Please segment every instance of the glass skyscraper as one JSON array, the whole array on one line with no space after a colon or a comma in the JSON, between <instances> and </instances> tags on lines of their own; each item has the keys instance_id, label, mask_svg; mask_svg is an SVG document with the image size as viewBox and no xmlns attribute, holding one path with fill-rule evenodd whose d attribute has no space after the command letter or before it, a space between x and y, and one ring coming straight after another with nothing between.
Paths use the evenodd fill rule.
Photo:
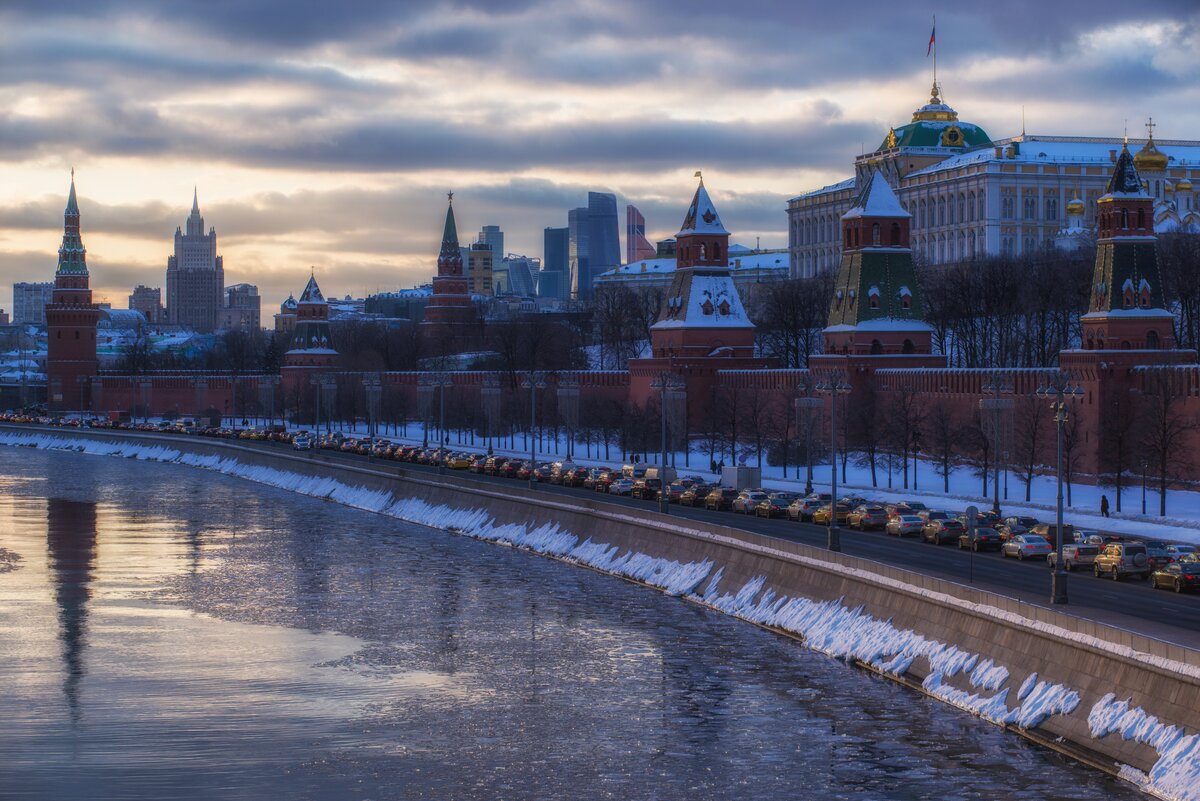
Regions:
<instances>
[{"instance_id":1,"label":"glass skyscraper","mask_svg":"<svg viewBox=\"0 0 1200 801\"><path fill-rule=\"evenodd\" d=\"M543 298L566 299L569 295L569 275L570 228L549 228L544 229L544 245L542 266L538 281L538 295Z\"/></svg>"}]
</instances>

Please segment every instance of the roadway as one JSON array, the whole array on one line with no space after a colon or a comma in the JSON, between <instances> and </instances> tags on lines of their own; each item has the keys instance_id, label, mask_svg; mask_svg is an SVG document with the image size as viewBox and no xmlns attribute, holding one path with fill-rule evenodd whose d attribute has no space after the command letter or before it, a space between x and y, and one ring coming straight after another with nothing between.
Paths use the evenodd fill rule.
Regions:
<instances>
[{"instance_id":1,"label":"roadway","mask_svg":"<svg viewBox=\"0 0 1200 801\"><path fill-rule=\"evenodd\" d=\"M1059 606L1050 603L1052 573L1046 560L1021 561L992 552L976 553L952 545L936 546L911 538L898 538L879 532L863 532L843 527L841 538L842 552L998 594L1194 648L1200 648L1200 594L1182 594L1152 589L1150 581L1100 579L1083 570L1068 574L1069 605ZM669 513L680 518L734 527L759 534L818 547L827 545L827 527L811 524L672 505ZM599 493L586 489L539 483L538 491L553 495L584 497L623 507L657 511L657 502ZM322 457L373 467L434 476L439 472L435 466L393 462L337 451L323 450L309 452ZM508 492L530 492L525 481L447 469L446 474L496 486ZM290 448L282 443L251 442L256 445L274 448Z\"/></svg>"}]
</instances>

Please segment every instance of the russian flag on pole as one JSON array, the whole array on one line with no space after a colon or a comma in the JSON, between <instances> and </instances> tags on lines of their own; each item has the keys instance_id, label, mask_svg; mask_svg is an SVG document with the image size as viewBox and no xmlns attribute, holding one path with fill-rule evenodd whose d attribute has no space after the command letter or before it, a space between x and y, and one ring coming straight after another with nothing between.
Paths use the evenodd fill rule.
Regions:
<instances>
[{"instance_id":1,"label":"russian flag on pole","mask_svg":"<svg viewBox=\"0 0 1200 801\"><path fill-rule=\"evenodd\" d=\"M927 48L927 57L929 56L936 41L936 26L934 26L931 31L931 36L930 36Z\"/></svg>"}]
</instances>

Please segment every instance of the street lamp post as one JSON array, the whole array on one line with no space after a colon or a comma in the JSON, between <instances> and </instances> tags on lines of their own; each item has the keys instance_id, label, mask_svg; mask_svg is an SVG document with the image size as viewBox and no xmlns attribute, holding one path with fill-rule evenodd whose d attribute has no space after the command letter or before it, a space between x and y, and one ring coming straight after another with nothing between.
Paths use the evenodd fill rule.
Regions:
<instances>
[{"instance_id":1,"label":"street lamp post","mask_svg":"<svg viewBox=\"0 0 1200 801\"><path fill-rule=\"evenodd\" d=\"M845 380L842 371L830 371L826 379L815 386L816 392L830 395L830 416L831 490L830 513L828 528L827 546L830 551L841 551L840 530L837 519L837 431L836 412L838 395L848 395L852 388Z\"/></svg>"},{"instance_id":2,"label":"street lamp post","mask_svg":"<svg viewBox=\"0 0 1200 801\"><path fill-rule=\"evenodd\" d=\"M423 438L422 439L422 449L428 448L428 440L429 414L434 386L429 376L420 374L417 381L418 411L421 417Z\"/></svg>"},{"instance_id":3,"label":"street lamp post","mask_svg":"<svg viewBox=\"0 0 1200 801\"><path fill-rule=\"evenodd\" d=\"M814 387L802 379L796 386L797 397L793 401L797 417L797 429L803 428L805 440L806 471L805 494L810 496L813 492L812 479L813 475L812 464L812 427L813 417L817 409L823 407L823 401L810 395Z\"/></svg>"},{"instance_id":4,"label":"street lamp post","mask_svg":"<svg viewBox=\"0 0 1200 801\"><path fill-rule=\"evenodd\" d=\"M1141 501L1141 513L1145 516L1147 505L1147 462L1144 457L1141 461L1142 484Z\"/></svg>"},{"instance_id":5,"label":"street lamp post","mask_svg":"<svg viewBox=\"0 0 1200 801\"><path fill-rule=\"evenodd\" d=\"M369 436L374 437L378 432L378 418L380 399L382 392L382 384L380 374L372 373L363 377L362 382L366 398L366 408Z\"/></svg>"},{"instance_id":6,"label":"street lamp post","mask_svg":"<svg viewBox=\"0 0 1200 801\"><path fill-rule=\"evenodd\" d=\"M666 477L668 436L667 438L668 402L674 403L686 389L686 385L680 377L665 371L659 373L651 384L651 388L660 391L660 426L661 448L661 467L659 473L660 488L659 497L659 512L665 514L669 514L669 503L668 488Z\"/></svg>"},{"instance_id":7,"label":"street lamp post","mask_svg":"<svg viewBox=\"0 0 1200 801\"><path fill-rule=\"evenodd\" d=\"M501 391L499 377L489 374L483 378L481 390L485 420L485 435L487 442L487 452L489 456L493 455L493 445L494 425L497 415L500 395Z\"/></svg>"},{"instance_id":8,"label":"street lamp post","mask_svg":"<svg viewBox=\"0 0 1200 801\"><path fill-rule=\"evenodd\" d=\"M531 490L535 487L536 480L535 476L536 466L536 445L537 441L534 435L536 427L536 402L538 390L544 390L547 385L544 373L537 371L531 371L528 375L522 378L521 387L530 389L531 405L530 450L530 465L528 485Z\"/></svg>"},{"instance_id":9,"label":"street lamp post","mask_svg":"<svg viewBox=\"0 0 1200 801\"><path fill-rule=\"evenodd\" d=\"M445 432L445 392L446 388L453 385L453 381L448 373L438 372L432 379L432 385L439 390L439 419L438 430L439 434L438 461L438 472L444 475L446 458L446 446L448 442L448 438Z\"/></svg>"},{"instance_id":10,"label":"street lamp post","mask_svg":"<svg viewBox=\"0 0 1200 801\"><path fill-rule=\"evenodd\" d=\"M1056 555L1052 583L1052 604L1068 604L1067 585L1067 575L1064 565L1063 549L1064 543L1063 500L1063 449L1064 425L1069 418L1068 402L1082 395L1082 389L1070 382L1071 376L1068 371L1059 370L1051 374L1046 382L1035 391L1039 397L1050 399L1057 431L1057 451L1056 474L1057 483L1055 543Z\"/></svg>"},{"instance_id":11,"label":"street lamp post","mask_svg":"<svg viewBox=\"0 0 1200 801\"><path fill-rule=\"evenodd\" d=\"M578 423L578 415L580 395L580 385L579 378L575 375L566 375L560 374L558 377L556 391L558 403L559 413L567 427L568 435L566 454L567 461L573 461L574 436Z\"/></svg>"},{"instance_id":12,"label":"street lamp post","mask_svg":"<svg viewBox=\"0 0 1200 801\"><path fill-rule=\"evenodd\" d=\"M999 370L992 372L990 382L981 387L983 392L989 393L994 397L981 399L978 404L982 413L989 413L991 422L993 469L993 511L998 517L1000 514L1000 460L1001 418L1003 413L1012 409L1015 402L1010 398L1000 398L1001 392L1012 392L1012 384L1006 381Z\"/></svg>"}]
</instances>

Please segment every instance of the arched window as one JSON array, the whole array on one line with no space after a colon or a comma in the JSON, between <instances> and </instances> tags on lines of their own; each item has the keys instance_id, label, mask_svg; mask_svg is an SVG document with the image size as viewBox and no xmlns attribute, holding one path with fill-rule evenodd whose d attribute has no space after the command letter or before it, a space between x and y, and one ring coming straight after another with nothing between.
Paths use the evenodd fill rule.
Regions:
<instances>
[{"instance_id":1,"label":"arched window","mask_svg":"<svg viewBox=\"0 0 1200 801\"><path fill-rule=\"evenodd\" d=\"M966 199L964 194L960 192L958 200L958 213L957 218L959 222L966 222Z\"/></svg>"},{"instance_id":2,"label":"arched window","mask_svg":"<svg viewBox=\"0 0 1200 801\"><path fill-rule=\"evenodd\" d=\"M883 354L883 348L882 344L879 339L874 339L871 344L870 349L870 353L874 355Z\"/></svg>"},{"instance_id":3,"label":"arched window","mask_svg":"<svg viewBox=\"0 0 1200 801\"><path fill-rule=\"evenodd\" d=\"M938 201L938 214L937 225L945 225L946 219L945 199L941 197Z\"/></svg>"},{"instance_id":4,"label":"arched window","mask_svg":"<svg viewBox=\"0 0 1200 801\"><path fill-rule=\"evenodd\" d=\"M915 346L911 339L905 339L903 343L902 349L902 353L907 354L912 354L915 350Z\"/></svg>"},{"instance_id":5,"label":"arched window","mask_svg":"<svg viewBox=\"0 0 1200 801\"><path fill-rule=\"evenodd\" d=\"M967 219L970 221L974 221L976 217L976 197L974 192L968 193L967 206Z\"/></svg>"},{"instance_id":6,"label":"arched window","mask_svg":"<svg viewBox=\"0 0 1200 801\"><path fill-rule=\"evenodd\" d=\"M881 244L881 237L880 226L877 222L872 225L872 245L878 248Z\"/></svg>"},{"instance_id":7,"label":"arched window","mask_svg":"<svg viewBox=\"0 0 1200 801\"><path fill-rule=\"evenodd\" d=\"M926 208L926 200L921 199L918 206L919 212L919 227L923 228L927 227Z\"/></svg>"},{"instance_id":8,"label":"arched window","mask_svg":"<svg viewBox=\"0 0 1200 801\"><path fill-rule=\"evenodd\" d=\"M977 217L980 219L984 219L985 213L985 194L981 191L977 197Z\"/></svg>"},{"instance_id":9,"label":"arched window","mask_svg":"<svg viewBox=\"0 0 1200 801\"><path fill-rule=\"evenodd\" d=\"M1129 229L1128 209L1121 209L1121 225L1122 229Z\"/></svg>"},{"instance_id":10,"label":"arched window","mask_svg":"<svg viewBox=\"0 0 1200 801\"><path fill-rule=\"evenodd\" d=\"M719 243L714 243L713 248L713 260L721 260L721 247Z\"/></svg>"},{"instance_id":11,"label":"arched window","mask_svg":"<svg viewBox=\"0 0 1200 801\"><path fill-rule=\"evenodd\" d=\"M891 225L891 245L896 246L900 246L901 242L901 225L897 222L893 222Z\"/></svg>"},{"instance_id":12,"label":"arched window","mask_svg":"<svg viewBox=\"0 0 1200 801\"><path fill-rule=\"evenodd\" d=\"M968 237L969 257L974 258L976 255L976 239L975 230L968 231Z\"/></svg>"},{"instance_id":13,"label":"arched window","mask_svg":"<svg viewBox=\"0 0 1200 801\"><path fill-rule=\"evenodd\" d=\"M1147 349L1155 350L1160 348L1160 341L1159 336L1156 331L1151 330L1147 333L1146 342Z\"/></svg>"},{"instance_id":14,"label":"arched window","mask_svg":"<svg viewBox=\"0 0 1200 801\"><path fill-rule=\"evenodd\" d=\"M1145 216L1144 209L1139 208L1137 212L1137 225L1138 229L1145 229Z\"/></svg>"}]
</instances>

